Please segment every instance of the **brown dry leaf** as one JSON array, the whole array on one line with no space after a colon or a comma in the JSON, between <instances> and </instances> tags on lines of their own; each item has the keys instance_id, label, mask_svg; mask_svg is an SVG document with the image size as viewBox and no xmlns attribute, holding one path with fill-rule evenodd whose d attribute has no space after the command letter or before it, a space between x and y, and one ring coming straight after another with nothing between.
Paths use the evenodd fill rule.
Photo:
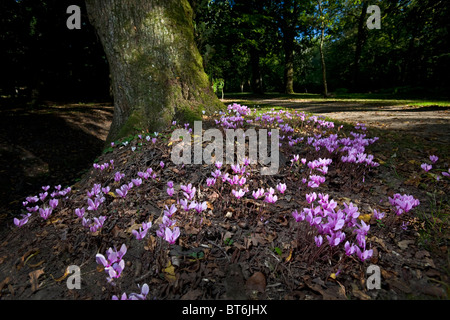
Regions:
<instances>
[{"instance_id":1,"label":"brown dry leaf","mask_svg":"<svg viewBox=\"0 0 450 320\"><path fill-rule=\"evenodd\" d=\"M293 253L293 249L291 248L288 256L285 260L285 262L289 262L292 258Z\"/></svg>"},{"instance_id":2,"label":"brown dry leaf","mask_svg":"<svg viewBox=\"0 0 450 320\"><path fill-rule=\"evenodd\" d=\"M247 290L256 290L262 293L264 293L266 288L266 279L263 273L260 272L256 272L247 280L245 285Z\"/></svg>"},{"instance_id":3,"label":"brown dry leaf","mask_svg":"<svg viewBox=\"0 0 450 320\"><path fill-rule=\"evenodd\" d=\"M38 278L44 273L43 269L40 269L29 273L30 279L32 293L38 290L39 289L39 285Z\"/></svg>"},{"instance_id":4,"label":"brown dry leaf","mask_svg":"<svg viewBox=\"0 0 450 320\"><path fill-rule=\"evenodd\" d=\"M371 300L371 297L369 296L365 293L358 289L359 288L355 285L357 284L352 283L351 285L352 287L352 291L353 295L359 299L364 300Z\"/></svg>"},{"instance_id":5,"label":"brown dry leaf","mask_svg":"<svg viewBox=\"0 0 450 320\"><path fill-rule=\"evenodd\" d=\"M54 275L51 275L54 280L54 281L59 282L63 280L70 274L69 271L69 267L67 267L63 275L59 278L56 279L52 276Z\"/></svg>"},{"instance_id":6,"label":"brown dry leaf","mask_svg":"<svg viewBox=\"0 0 450 320\"><path fill-rule=\"evenodd\" d=\"M9 278L11 277L6 277L0 284L0 296L1 298L1 293L3 289L4 286L8 284L11 279Z\"/></svg>"},{"instance_id":7,"label":"brown dry leaf","mask_svg":"<svg viewBox=\"0 0 450 320\"><path fill-rule=\"evenodd\" d=\"M199 289L194 289L196 290L191 290L189 291L180 298L180 300L194 300L202 296L202 291Z\"/></svg>"},{"instance_id":8,"label":"brown dry leaf","mask_svg":"<svg viewBox=\"0 0 450 320\"><path fill-rule=\"evenodd\" d=\"M145 246L144 247L145 250L149 251L149 250L153 252L157 244L156 238L152 235L151 234L148 238L147 245Z\"/></svg>"},{"instance_id":9,"label":"brown dry leaf","mask_svg":"<svg viewBox=\"0 0 450 320\"><path fill-rule=\"evenodd\" d=\"M169 281L171 283L175 281L176 280L175 269L173 265L172 265L170 261L169 261L167 266L163 271L165 279Z\"/></svg>"}]
</instances>

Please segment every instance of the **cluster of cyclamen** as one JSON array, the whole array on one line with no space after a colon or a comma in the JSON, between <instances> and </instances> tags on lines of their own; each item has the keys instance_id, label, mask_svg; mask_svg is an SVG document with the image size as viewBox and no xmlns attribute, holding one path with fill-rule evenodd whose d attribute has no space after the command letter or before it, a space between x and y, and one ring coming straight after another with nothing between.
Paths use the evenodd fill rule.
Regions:
<instances>
[{"instance_id":1,"label":"cluster of cyclamen","mask_svg":"<svg viewBox=\"0 0 450 320\"><path fill-rule=\"evenodd\" d=\"M352 243L347 240L344 245L345 251L348 256L355 254L359 257L361 261L365 261L371 257L373 253L373 249L366 249L366 236L370 228L364 221L358 219L359 215L358 208L351 203L348 205L344 202L344 209L339 209L336 211L337 204L334 200L330 200L328 195L312 193L306 195L307 202L311 204L311 208L304 208L300 213L296 210L292 211L292 215L297 222L306 221L317 230L318 234L315 238L315 243L319 248L322 244L325 236L330 246L335 247L344 242L347 237L344 229L350 228L351 232L356 234L356 243ZM314 202L318 199L319 206L314 206Z\"/></svg>"},{"instance_id":2,"label":"cluster of cyclamen","mask_svg":"<svg viewBox=\"0 0 450 320\"><path fill-rule=\"evenodd\" d=\"M247 181L246 177L250 175L250 172L246 171L251 161L247 158L243 158L243 165L238 164L230 165L234 175L231 175L227 172L222 173L221 168L223 163L219 162L215 162L216 170L211 173L212 178L207 178L207 186L211 186L215 185L216 181L220 178L223 183L227 183L231 186L236 186L240 189L232 189L231 192L234 197L238 199L242 198L249 191L247 187L244 187ZM253 199L258 199L264 196L264 202L271 203L275 203L278 199L277 195L275 195L275 191L273 188L269 188L267 192L264 191L264 187L252 192ZM282 194L286 191L286 185L280 182L275 188Z\"/></svg>"},{"instance_id":3,"label":"cluster of cyclamen","mask_svg":"<svg viewBox=\"0 0 450 320\"><path fill-rule=\"evenodd\" d=\"M396 215L400 215L408 212L420 204L419 200L414 198L413 196L404 194L405 195L395 194L394 195L391 199L391 197L388 198L390 203L394 208L395 206L395 211Z\"/></svg>"},{"instance_id":4,"label":"cluster of cyclamen","mask_svg":"<svg viewBox=\"0 0 450 320\"><path fill-rule=\"evenodd\" d=\"M14 218L14 223L17 227L21 227L27 223L30 217L33 212L39 212L40 217L46 221L59 204L59 200L58 197L65 197L71 191L70 187L61 190L61 185L59 185L54 187L54 191L50 195L51 200L48 198L50 186L42 186L43 192L38 195L26 197L26 201L22 202L23 205L28 213L26 214L22 214L22 219ZM45 205L45 200L49 199L47 205ZM39 201L42 202L41 207L38 206Z\"/></svg>"},{"instance_id":5,"label":"cluster of cyclamen","mask_svg":"<svg viewBox=\"0 0 450 320\"><path fill-rule=\"evenodd\" d=\"M123 244L118 252L116 249L109 248L106 253L107 253L107 257L101 254L96 254L96 260L98 264L102 264L109 277L107 277L108 282L114 284L113 280L120 277L125 267L125 261L121 258L127 253L127 248L125 244Z\"/></svg>"},{"instance_id":6,"label":"cluster of cyclamen","mask_svg":"<svg viewBox=\"0 0 450 320\"><path fill-rule=\"evenodd\" d=\"M421 167L425 172L429 172L432 168L433 170L433 166L439 159L439 157L435 155L428 156L432 163L431 164L427 163L423 163L422 162ZM449 168L447 172L445 171L441 172L442 175L448 178L450 178L450 170ZM436 176L436 180L440 181L440 177L438 173Z\"/></svg>"}]
</instances>

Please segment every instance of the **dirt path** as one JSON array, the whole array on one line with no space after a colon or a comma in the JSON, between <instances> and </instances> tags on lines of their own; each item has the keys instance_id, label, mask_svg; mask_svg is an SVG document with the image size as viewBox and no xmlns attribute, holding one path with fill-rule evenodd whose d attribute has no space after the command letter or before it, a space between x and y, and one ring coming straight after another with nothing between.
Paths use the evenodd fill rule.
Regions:
<instances>
[{"instance_id":1,"label":"dirt path","mask_svg":"<svg viewBox=\"0 0 450 320\"><path fill-rule=\"evenodd\" d=\"M446 143L450 142L450 107L425 106L421 107L404 105L378 105L370 103L344 102L339 101L319 102L312 100L296 99L254 99L251 104L261 106L268 105L303 110L303 111L325 116L336 120L355 123L362 122L369 126L384 129L402 130L409 133L428 136L433 140L437 140ZM226 104L232 103L236 100L224 100Z\"/></svg>"}]
</instances>

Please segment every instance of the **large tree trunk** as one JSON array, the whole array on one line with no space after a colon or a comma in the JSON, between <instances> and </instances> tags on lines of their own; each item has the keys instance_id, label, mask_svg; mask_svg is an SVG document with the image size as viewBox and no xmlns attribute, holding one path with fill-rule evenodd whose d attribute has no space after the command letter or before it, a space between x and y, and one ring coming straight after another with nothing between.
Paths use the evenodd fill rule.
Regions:
<instances>
[{"instance_id":1,"label":"large tree trunk","mask_svg":"<svg viewBox=\"0 0 450 320\"><path fill-rule=\"evenodd\" d=\"M251 79L251 88L253 93L259 94L263 94L264 92L262 82L262 76L260 66L260 54L258 50L254 48L251 48L250 50L251 70L252 74Z\"/></svg>"},{"instance_id":2,"label":"large tree trunk","mask_svg":"<svg viewBox=\"0 0 450 320\"><path fill-rule=\"evenodd\" d=\"M285 40L284 49L285 53L284 76L284 81L285 93L288 94L293 94L294 92L293 86L294 80L294 39L289 38Z\"/></svg>"},{"instance_id":3,"label":"large tree trunk","mask_svg":"<svg viewBox=\"0 0 450 320\"><path fill-rule=\"evenodd\" d=\"M321 61L322 70L323 86L324 90L323 95L325 98L328 97L328 88L327 84L326 67L324 54L323 49L324 40L325 24L323 20L322 19L321 26L321 33L319 45L319 50ZM322 8L321 1L318 1L319 11L319 13L321 17L323 16L323 12Z\"/></svg>"},{"instance_id":4,"label":"large tree trunk","mask_svg":"<svg viewBox=\"0 0 450 320\"><path fill-rule=\"evenodd\" d=\"M366 16L368 4L368 1L364 1L362 6L361 11L358 22L358 29L356 45L355 52L353 67L352 82L352 91L359 91L360 87L359 86L359 67L361 56L362 48L364 43L365 37L365 26L364 24Z\"/></svg>"},{"instance_id":5,"label":"large tree trunk","mask_svg":"<svg viewBox=\"0 0 450 320\"><path fill-rule=\"evenodd\" d=\"M192 10L187 0L85 0L90 21L96 29L103 46L109 63L114 99L114 115L108 138L108 141L127 135L137 128L159 131L169 125L173 118L183 119L192 118L192 113L198 113L200 109L214 110L222 106L209 84L208 78L203 69L201 56L196 48L193 35Z\"/></svg>"}]
</instances>

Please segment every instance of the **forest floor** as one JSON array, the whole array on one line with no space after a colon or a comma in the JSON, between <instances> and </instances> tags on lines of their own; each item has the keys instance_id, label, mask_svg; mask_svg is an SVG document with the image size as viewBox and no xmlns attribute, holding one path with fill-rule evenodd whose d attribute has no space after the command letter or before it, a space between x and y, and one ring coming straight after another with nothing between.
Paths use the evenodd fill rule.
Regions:
<instances>
[{"instance_id":1,"label":"forest floor","mask_svg":"<svg viewBox=\"0 0 450 320\"><path fill-rule=\"evenodd\" d=\"M138 153L123 147L101 154L113 111L111 104L47 104L35 109L3 108L0 112L0 299L110 299L113 294L139 292L137 284L149 283L151 298L162 299L364 299L446 299L450 296L449 213L449 181L444 177L437 183L434 175L424 173L420 166L433 154L438 155L441 171L449 170L450 109L444 106L392 105L357 102L272 99L246 99L244 104L264 108L279 107L322 115L344 125L343 132L349 132L357 122L366 124L369 136L379 136L379 140L368 148L380 165L367 176L365 183L354 181L332 168L326 178L331 182L318 192L327 193L340 204L352 201L372 226L368 238L374 251L373 257L364 263L331 250L328 256L311 246L301 246L301 241L292 237L300 230L291 214L293 209L300 209L306 204L297 187L300 183L289 175L290 166L287 156L277 175L254 182L253 190L261 184L274 187L277 180L288 184L288 190L275 205L262 210L262 220L250 215L259 205L249 200L242 203L222 201L219 193L199 186L201 200L207 200L209 210L200 226L186 215L177 217L183 224L183 232L177 244L168 249L154 236L140 242L131 235L131 230L145 219L152 221L154 230L164 207L174 202L164 192L167 182L203 184L211 171L210 167L193 165L182 168L170 165L169 148L162 140ZM92 162L104 163L114 159L117 170L132 175L151 166L160 178L144 185L140 193L133 193L125 209L117 197L107 196L107 209L120 213L108 219L101 233L92 235L77 221L73 213L95 182L111 182L107 176L99 176L92 167ZM41 192L41 185L73 186L70 201L47 221L34 216L23 228L17 228L12 221L20 211L25 197ZM127 244L126 268L118 286L112 287L106 283L104 270L97 265L94 255L115 245L119 248L122 243ZM388 197L396 193L411 194L422 203L407 220L392 218L383 225L376 221L371 214L373 209L390 212ZM68 265L80 265L82 282L80 290L69 290L66 285ZM371 263L381 268L381 289L368 290L366 268ZM167 164L164 170L158 166L161 159ZM410 223L405 231L400 226L400 222ZM224 103L244 102L234 99Z\"/></svg>"}]
</instances>

